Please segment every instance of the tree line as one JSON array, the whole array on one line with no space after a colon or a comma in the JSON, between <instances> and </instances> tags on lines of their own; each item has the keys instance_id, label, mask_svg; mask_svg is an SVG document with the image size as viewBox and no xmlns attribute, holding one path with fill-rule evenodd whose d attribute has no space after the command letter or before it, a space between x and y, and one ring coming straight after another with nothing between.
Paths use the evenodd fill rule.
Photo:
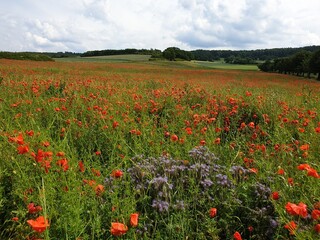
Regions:
<instances>
[{"instance_id":1,"label":"tree line","mask_svg":"<svg viewBox=\"0 0 320 240\"><path fill-rule=\"evenodd\" d=\"M52 61L54 60L50 57L46 55L41 53L27 52L0 52L0 59L8 59L21 60L25 60L42 61Z\"/></svg>"},{"instance_id":2,"label":"tree line","mask_svg":"<svg viewBox=\"0 0 320 240\"><path fill-rule=\"evenodd\" d=\"M172 61L181 59L182 60L217 61L216 60L224 59L227 63L242 64L254 64L258 60L263 61L287 57L297 53L297 52L302 51L314 52L320 50L320 46L305 46L307 47L295 48L277 48L269 49L247 50L205 50L201 49L189 51L183 50L176 47L168 47L163 51L156 49L138 49L130 48L117 50L115 49L98 50L90 51L85 52L79 55L83 57L98 56L114 55L131 54L138 54L151 55L152 58L159 59L167 59Z\"/></svg>"},{"instance_id":3,"label":"tree line","mask_svg":"<svg viewBox=\"0 0 320 240\"><path fill-rule=\"evenodd\" d=\"M266 72L276 72L284 74L294 74L298 76L306 76L310 79L311 74L318 74L317 80L320 80L320 50L319 50L315 52L304 51L300 51L291 56L282 58L276 58L273 60L268 60L263 63L258 65L259 69Z\"/></svg>"},{"instance_id":4,"label":"tree line","mask_svg":"<svg viewBox=\"0 0 320 240\"><path fill-rule=\"evenodd\" d=\"M82 57L104 56L117 55L138 54L145 55L149 55L157 57L157 56L161 56L162 54L161 50L155 49L142 49L128 48L126 49L114 49L98 50L88 51L81 54L79 55Z\"/></svg>"}]
</instances>

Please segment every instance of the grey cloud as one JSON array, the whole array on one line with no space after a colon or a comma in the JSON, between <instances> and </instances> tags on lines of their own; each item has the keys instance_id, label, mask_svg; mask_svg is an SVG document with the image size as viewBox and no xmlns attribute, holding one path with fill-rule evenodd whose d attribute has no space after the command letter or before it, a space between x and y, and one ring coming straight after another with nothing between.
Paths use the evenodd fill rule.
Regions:
<instances>
[{"instance_id":1,"label":"grey cloud","mask_svg":"<svg viewBox=\"0 0 320 240\"><path fill-rule=\"evenodd\" d=\"M0 1L0 30L2 34L0 41L0 50L22 51L20 50L81 51L97 49L134 47L139 48L153 48L164 49L170 46L176 46L184 49L205 48L222 48L226 49L243 48L249 49L260 48L305 45L311 43L320 45L320 31L317 24L320 20L318 13L320 2L316 0L306 0L302 2L297 0L199 0L146 0L137 2L130 0L48 0L44 1L32 0L18 0L14 1Z\"/></svg>"}]
</instances>

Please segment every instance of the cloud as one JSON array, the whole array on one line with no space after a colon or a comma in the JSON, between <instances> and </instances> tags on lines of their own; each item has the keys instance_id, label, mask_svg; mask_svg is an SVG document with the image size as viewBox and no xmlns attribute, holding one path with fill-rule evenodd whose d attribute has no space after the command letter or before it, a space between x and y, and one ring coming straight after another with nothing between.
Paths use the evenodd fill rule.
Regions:
<instances>
[{"instance_id":1,"label":"cloud","mask_svg":"<svg viewBox=\"0 0 320 240\"><path fill-rule=\"evenodd\" d=\"M144 48L153 48L164 49L170 46L175 46L185 49L205 48L210 49L248 49L282 47L290 47L310 45L320 45L320 30L317 25L320 20L318 13L320 6L320 0L259 0L200 0L146 0L137 2L132 0L53 0L41 1L33 0L25 1L0 1L0 29L2 33L0 40L0 50L21 51L69 51L80 52L97 49Z\"/></svg>"}]
</instances>

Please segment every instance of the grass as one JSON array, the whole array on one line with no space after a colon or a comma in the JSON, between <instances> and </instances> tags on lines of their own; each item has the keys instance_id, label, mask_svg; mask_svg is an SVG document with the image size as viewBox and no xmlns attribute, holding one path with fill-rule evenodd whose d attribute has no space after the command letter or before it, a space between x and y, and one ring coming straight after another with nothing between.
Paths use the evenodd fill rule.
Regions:
<instances>
[{"instance_id":1,"label":"grass","mask_svg":"<svg viewBox=\"0 0 320 240\"><path fill-rule=\"evenodd\" d=\"M194 61L194 63L200 66L205 67L217 69L234 70L240 70L253 71L257 71L258 69L257 65L251 64L246 65L234 64L228 64L221 61L210 62L200 61Z\"/></svg>"},{"instance_id":2,"label":"grass","mask_svg":"<svg viewBox=\"0 0 320 240\"><path fill-rule=\"evenodd\" d=\"M42 62L0 60L1 81L0 86L0 239L144 239L231 239L239 235L244 239L315 239L319 238L320 189L318 160L320 151L319 82L290 76L252 71L216 69L179 62Z\"/></svg>"}]
</instances>

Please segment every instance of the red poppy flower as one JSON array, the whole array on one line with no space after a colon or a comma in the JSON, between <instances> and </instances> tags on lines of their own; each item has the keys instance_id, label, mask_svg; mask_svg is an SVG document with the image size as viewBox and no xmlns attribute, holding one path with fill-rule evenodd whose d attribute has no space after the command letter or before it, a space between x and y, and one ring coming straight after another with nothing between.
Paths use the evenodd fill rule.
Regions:
<instances>
[{"instance_id":1,"label":"red poppy flower","mask_svg":"<svg viewBox=\"0 0 320 240\"><path fill-rule=\"evenodd\" d=\"M41 144L45 147L46 147L50 146L50 142L46 141Z\"/></svg>"},{"instance_id":2,"label":"red poppy flower","mask_svg":"<svg viewBox=\"0 0 320 240\"><path fill-rule=\"evenodd\" d=\"M307 171L307 175L315 178L320 178L320 176L317 172L316 170L311 168L312 169L308 169Z\"/></svg>"},{"instance_id":3,"label":"red poppy flower","mask_svg":"<svg viewBox=\"0 0 320 240\"><path fill-rule=\"evenodd\" d=\"M62 168L65 173L69 168L68 161L67 159L66 159L61 159L57 161L56 164Z\"/></svg>"},{"instance_id":4,"label":"red poppy flower","mask_svg":"<svg viewBox=\"0 0 320 240\"><path fill-rule=\"evenodd\" d=\"M138 220L139 214L138 213L134 213L130 215L130 224L133 228L134 227L138 226Z\"/></svg>"},{"instance_id":5,"label":"red poppy flower","mask_svg":"<svg viewBox=\"0 0 320 240\"><path fill-rule=\"evenodd\" d=\"M209 211L210 217L213 218L217 215L217 209L215 208L211 208Z\"/></svg>"},{"instance_id":6,"label":"red poppy flower","mask_svg":"<svg viewBox=\"0 0 320 240\"><path fill-rule=\"evenodd\" d=\"M308 164L301 164L296 168L299 170L307 170L311 169L310 165Z\"/></svg>"},{"instance_id":7,"label":"red poppy flower","mask_svg":"<svg viewBox=\"0 0 320 240\"><path fill-rule=\"evenodd\" d=\"M294 185L294 179L292 178L288 178L287 180L289 185L292 186Z\"/></svg>"},{"instance_id":8,"label":"red poppy flower","mask_svg":"<svg viewBox=\"0 0 320 240\"><path fill-rule=\"evenodd\" d=\"M104 186L100 184L98 184L95 188L96 195L99 196L104 192Z\"/></svg>"},{"instance_id":9,"label":"red poppy flower","mask_svg":"<svg viewBox=\"0 0 320 240\"><path fill-rule=\"evenodd\" d=\"M214 144L220 144L221 140L220 138L216 138L214 141Z\"/></svg>"},{"instance_id":10,"label":"red poppy flower","mask_svg":"<svg viewBox=\"0 0 320 240\"><path fill-rule=\"evenodd\" d=\"M18 154L24 154L29 152L29 147L26 145L19 145L17 149L18 150Z\"/></svg>"},{"instance_id":11,"label":"red poppy flower","mask_svg":"<svg viewBox=\"0 0 320 240\"><path fill-rule=\"evenodd\" d=\"M279 192L273 192L272 195L272 199L274 200L278 200L279 198Z\"/></svg>"},{"instance_id":12,"label":"red poppy flower","mask_svg":"<svg viewBox=\"0 0 320 240\"><path fill-rule=\"evenodd\" d=\"M242 240L241 234L237 231L236 231L233 236L234 240Z\"/></svg>"},{"instance_id":13,"label":"red poppy flower","mask_svg":"<svg viewBox=\"0 0 320 240\"><path fill-rule=\"evenodd\" d=\"M288 202L285 207L287 212L288 213L292 215L299 215L301 217L306 218L308 214L307 211L307 205L301 202L298 205Z\"/></svg>"},{"instance_id":14,"label":"red poppy flower","mask_svg":"<svg viewBox=\"0 0 320 240\"><path fill-rule=\"evenodd\" d=\"M83 162L81 161L79 161L78 164L80 172L84 172L85 171L85 167Z\"/></svg>"},{"instance_id":15,"label":"red poppy flower","mask_svg":"<svg viewBox=\"0 0 320 240\"><path fill-rule=\"evenodd\" d=\"M314 228L314 230L318 233L320 233L320 224L316 224Z\"/></svg>"},{"instance_id":16,"label":"red poppy flower","mask_svg":"<svg viewBox=\"0 0 320 240\"><path fill-rule=\"evenodd\" d=\"M20 145L23 145L24 144L24 140L22 134L21 133L16 137L9 137L9 141L12 142L16 143Z\"/></svg>"},{"instance_id":17,"label":"red poppy flower","mask_svg":"<svg viewBox=\"0 0 320 240\"><path fill-rule=\"evenodd\" d=\"M121 223L116 222L112 222L111 225L111 230L110 230L112 235L115 236L119 236L123 235L128 231L128 227L125 225Z\"/></svg>"},{"instance_id":18,"label":"red poppy flower","mask_svg":"<svg viewBox=\"0 0 320 240\"><path fill-rule=\"evenodd\" d=\"M309 150L309 144L305 144L300 146L300 150L305 151Z\"/></svg>"},{"instance_id":19,"label":"red poppy flower","mask_svg":"<svg viewBox=\"0 0 320 240\"><path fill-rule=\"evenodd\" d=\"M115 178L119 178L123 176L123 172L120 170L113 170L111 174L111 176Z\"/></svg>"},{"instance_id":20,"label":"red poppy flower","mask_svg":"<svg viewBox=\"0 0 320 240\"><path fill-rule=\"evenodd\" d=\"M100 175L101 177L101 172L99 170L92 168L91 170L94 175L99 177Z\"/></svg>"},{"instance_id":21,"label":"red poppy flower","mask_svg":"<svg viewBox=\"0 0 320 240\"><path fill-rule=\"evenodd\" d=\"M31 203L33 202L29 203L27 207L28 209L28 213L33 214L34 214L42 210L42 207L41 206L37 206L33 203Z\"/></svg>"},{"instance_id":22,"label":"red poppy flower","mask_svg":"<svg viewBox=\"0 0 320 240\"><path fill-rule=\"evenodd\" d=\"M177 139L179 139L177 135L173 134L171 137L171 140L174 142L179 140Z\"/></svg>"},{"instance_id":23,"label":"red poppy flower","mask_svg":"<svg viewBox=\"0 0 320 240\"><path fill-rule=\"evenodd\" d=\"M27 223L31 226L33 230L40 233L45 231L50 225L49 224L48 219L45 219L44 216L40 216L35 220L27 220Z\"/></svg>"},{"instance_id":24,"label":"red poppy flower","mask_svg":"<svg viewBox=\"0 0 320 240\"><path fill-rule=\"evenodd\" d=\"M284 228L288 229L290 233L290 235L294 235L295 233L296 228L297 230L297 226L295 222L293 221L291 221L285 225Z\"/></svg>"},{"instance_id":25,"label":"red poppy flower","mask_svg":"<svg viewBox=\"0 0 320 240\"><path fill-rule=\"evenodd\" d=\"M315 220L316 220L320 219L320 210L316 209L314 209L311 214L312 218Z\"/></svg>"}]
</instances>

